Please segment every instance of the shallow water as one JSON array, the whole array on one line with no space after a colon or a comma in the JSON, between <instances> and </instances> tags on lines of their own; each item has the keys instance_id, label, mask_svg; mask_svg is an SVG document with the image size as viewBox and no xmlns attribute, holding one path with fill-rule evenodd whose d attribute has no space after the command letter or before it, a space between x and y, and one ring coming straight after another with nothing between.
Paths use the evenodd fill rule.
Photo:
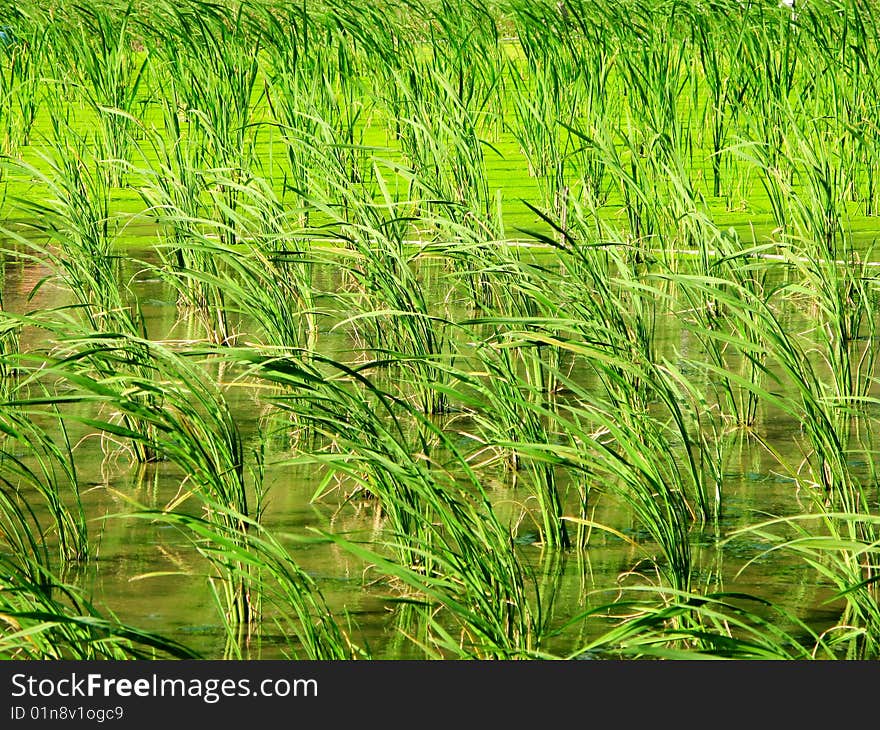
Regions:
<instances>
[{"instance_id":1,"label":"shallow water","mask_svg":"<svg viewBox=\"0 0 880 730\"><path fill-rule=\"evenodd\" d=\"M71 422L80 490L87 514L95 558L65 575L79 585L94 604L130 624L174 638L209 657L223 656L226 638L209 582L210 568L186 536L169 526L124 517L132 501L146 508L160 509L179 495L187 476L169 463L135 464L124 451ZM721 538L768 515L798 514L809 509L809 498L789 476L778 473L779 461L744 433L733 433L726 444L722 507L717 527L692 530L694 583L700 591L732 590L753 594L782 608L790 609L819 631L834 618L834 604L824 603L832 593L805 564L781 552L762 556L767 546L748 534L720 545ZM530 491L512 481L510 473L501 468L483 475L499 516L512 527L522 560L532 568L552 615L551 625L560 626L586 611L615 601L619 585L650 584L658 580L646 558L654 553L648 537L625 508L596 485L591 491L591 517L597 523L611 525L639 544L638 548L609 533L595 531L586 550L552 551L537 545L538 527ZM312 467L284 465L297 451L286 437L267 438L261 433L267 408L256 391L246 385L232 385L228 374L216 374L244 439L246 454L261 446L265 451L266 510L262 521L274 534L306 535L314 528L373 542L386 537L376 505L346 491L344 483L313 500L321 477ZM353 635L377 658L418 658L422 653L404 634L419 635L410 613L393 600L395 590L363 563L334 544L312 545L291 544L290 550L301 567L315 579L332 610L348 617ZM193 329L179 313L174 293L142 263L155 263L155 254L149 249L129 248L120 263L120 281L130 281L144 312L148 332L155 338L178 337ZM37 265L6 261L2 301L9 312L62 305L66 294L47 284L29 301L30 288L47 273ZM760 420L761 433L788 462L798 463L798 421L765 408ZM576 621L544 648L566 655L609 626L608 620L593 617ZM287 657L290 647L268 622L243 647L246 658ZM673 318L658 322L657 341L663 350L686 354L691 344L687 328ZM319 340L329 354L345 352L352 344L339 330ZM334 290L334 272L325 272L318 277L324 291ZM578 514L578 489L567 490L570 514ZM22 346L36 346L39 333L23 332ZM452 416L445 427L452 432L464 426ZM790 325L801 326L800 313L792 311ZM192 499L182 509L199 509Z\"/></svg>"}]
</instances>

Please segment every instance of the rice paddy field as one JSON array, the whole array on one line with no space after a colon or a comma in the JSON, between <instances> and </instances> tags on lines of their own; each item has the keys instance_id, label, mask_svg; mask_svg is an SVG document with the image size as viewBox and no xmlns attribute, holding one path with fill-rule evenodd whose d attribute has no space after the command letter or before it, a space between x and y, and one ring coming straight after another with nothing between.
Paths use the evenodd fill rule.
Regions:
<instances>
[{"instance_id":1,"label":"rice paddy field","mask_svg":"<svg viewBox=\"0 0 880 730\"><path fill-rule=\"evenodd\" d=\"M0 8L0 655L9 659L877 659L880 655L880 392L878 315L880 198L880 14L873 0L799 1L794 8L762 0L384 0L373 2L28 1Z\"/></svg>"}]
</instances>

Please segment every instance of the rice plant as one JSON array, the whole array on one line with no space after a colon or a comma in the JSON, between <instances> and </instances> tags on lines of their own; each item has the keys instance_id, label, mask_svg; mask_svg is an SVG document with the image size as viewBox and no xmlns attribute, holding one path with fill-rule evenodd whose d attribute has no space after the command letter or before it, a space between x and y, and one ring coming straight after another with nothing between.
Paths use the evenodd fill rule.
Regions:
<instances>
[{"instance_id":1,"label":"rice plant","mask_svg":"<svg viewBox=\"0 0 880 730\"><path fill-rule=\"evenodd\" d=\"M39 582L33 582L30 570L23 570L3 556L3 569L0 581L0 606L4 628L0 642L0 656L6 659L23 660L66 660L193 659L199 656L176 641L129 626L99 611L74 587L65 584L49 572L43 571Z\"/></svg>"},{"instance_id":2,"label":"rice plant","mask_svg":"<svg viewBox=\"0 0 880 730\"><path fill-rule=\"evenodd\" d=\"M248 495L243 449L240 435L223 398L201 369L196 369L181 357L157 344L122 334L85 333L80 339L71 337L36 373L42 378L48 372L70 384L73 392L21 398L14 404L36 414L45 403L83 403L104 407L104 412L82 415L58 410L49 414L78 421L132 448L135 455L145 452L173 461L187 473L187 486L178 497L183 502L189 493L204 494L209 522L222 524L233 513L242 518L224 528L244 540L247 517L260 512L258 488L254 506ZM228 624L238 633L246 630L251 610L248 591L240 575L227 569L222 561L217 564L225 578L222 582ZM210 507L215 501L222 508L216 511Z\"/></svg>"},{"instance_id":3,"label":"rice plant","mask_svg":"<svg viewBox=\"0 0 880 730\"><path fill-rule=\"evenodd\" d=\"M2 46L2 70L0 74L0 93L2 97L0 116L3 132L3 143L2 150L4 154L15 154L30 142L31 135L42 100L43 67L48 60L52 51L52 42L49 27L19 11L13 10L4 20L7 28L15 28L14 34Z\"/></svg>"},{"instance_id":4,"label":"rice plant","mask_svg":"<svg viewBox=\"0 0 880 730\"><path fill-rule=\"evenodd\" d=\"M96 137L97 156L107 165L110 185L119 186L123 181L124 163L129 160L134 131L132 120L139 97L139 90L149 59L149 53L135 51L130 25L135 7L131 3L117 13L105 8L77 8L77 14L66 29L69 43L64 44L67 62L78 71L82 79L81 89L98 121L100 132Z\"/></svg>"}]
</instances>

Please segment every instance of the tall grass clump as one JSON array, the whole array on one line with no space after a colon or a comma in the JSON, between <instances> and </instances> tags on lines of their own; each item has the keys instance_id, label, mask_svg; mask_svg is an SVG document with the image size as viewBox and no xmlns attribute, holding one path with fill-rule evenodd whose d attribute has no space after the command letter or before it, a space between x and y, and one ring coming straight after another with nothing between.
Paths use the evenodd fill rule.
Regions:
<instances>
[{"instance_id":1,"label":"tall grass clump","mask_svg":"<svg viewBox=\"0 0 880 730\"><path fill-rule=\"evenodd\" d=\"M117 232L109 211L109 179L103 162L90 157L83 139L59 121L56 127L59 143L55 154L43 156L45 170L25 162L10 162L11 168L30 175L44 191L44 199L21 198L16 205L28 217L24 229L4 229L4 233L21 249L15 256L38 265L48 265L54 278L71 297L80 321L93 331L139 337L145 334L143 319L136 299L118 277L119 258L113 250L113 241ZM154 458L144 442L139 442L136 450L139 459L146 462ZM98 359L94 365L108 375L112 375L111 362Z\"/></svg>"},{"instance_id":2,"label":"tall grass clump","mask_svg":"<svg viewBox=\"0 0 880 730\"><path fill-rule=\"evenodd\" d=\"M320 171L325 151L319 141L323 121L334 118L335 97L332 78L327 69L333 64L331 54L320 47L312 52L307 45L301 52L295 40L296 36L284 30L277 30L277 41L269 45L267 52L270 58L266 86L266 97L272 120L282 140L287 158L282 177L282 188L284 195L289 191L295 195L295 206L301 209L299 224L303 227L309 225L308 201L320 194L324 187Z\"/></svg>"},{"instance_id":3,"label":"tall grass clump","mask_svg":"<svg viewBox=\"0 0 880 730\"><path fill-rule=\"evenodd\" d=\"M746 27L743 21L743 9L739 3L725 2L721 8L714 7L702 9L697 8L694 13L696 45L702 72L702 84L706 89L705 115L711 136L711 149L706 150L711 155L712 185L712 195L717 199L724 192L729 198L731 181L724 181L732 162L728 148L732 130L735 131L753 80L744 67L743 54L746 41ZM721 43L717 41L719 24L722 28L721 35L727 42Z\"/></svg>"},{"instance_id":4,"label":"tall grass clump","mask_svg":"<svg viewBox=\"0 0 880 730\"><path fill-rule=\"evenodd\" d=\"M30 17L20 10L13 9L1 18L10 35L0 46L0 123L3 135L1 151L5 154L15 155L31 141L31 133L43 103L42 85L47 72L46 65L52 56L53 47L48 25L39 18Z\"/></svg>"},{"instance_id":5,"label":"tall grass clump","mask_svg":"<svg viewBox=\"0 0 880 730\"><path fill-rule=\"evenodd\" d=\"M377 201L367 201L352 195L350 199L350 221L337 222L336 232L346 248L325 249L330 255L326 262L343 268L351 283L351 289L337 292L333 295L348 314L335 327L350 326L364 349L372 352L377 359L384 359L392 370L404 374L403 383L412 387L413 397L425 413L441 413L445 407L445 400L441 392L429 385L442 377L442 369L436 366L450 357L449 322L430 304L425 287L416 271L421 259L420 247L412 247L407 239L411 222L409 202L396 200L376 163L375 172L381 192Z\"/></svg>"},{"instance_id":6,"label":"tall grass clump","mask_svg":"<svg viewBox=\"0 0 880 730\"><path fill-rule=\"evenodd\" d=\"M32 562L27 564L46 567L86 560L92 555L85 511L82 502L74 454L62 422L60 443L56 443L46 430L32 421L25 411L15 405L15 399L3 403L0 415L0 431L2 438L0 445L0 477L3 523L0 528L7 548L15 555L29 557Z\"/></svg>"},{"instance_id":7,"label":"tall grass clump","mask_svg":"<svg viewBox=\"0 0 880 730\"><path fill-rule=\"evenodd\" d=\"M526 587L529 577L514 552L510 533L499 521L479 479L449 437L419 410L380 389L365 375L363 366L357 370L325 359L261 358L245 351L229 351L250 366L250 373L283 389L272 400L279 408L296 414L299 419L310 422L325 446L296 460L319 464L375 494L389 523L383 546L365 546L345 537L325 532L325 536L414 593L410 598L427 603L424 610L431 629L431 643L427 650L440 656L513 658L537 653L544 630L540 603L531 601ZM406 422L415 424L414 436L407 436ZM449 622L458 629L459 637L452 632Z\"/></svg>"},{"instance_id":8,"label":"tall grass clump","mask_svg":"<svg viewBox=\"0 0 880 730\"><path fill-rule=\"evenodd\" d=\"M319 315L313 279L313 269L318 263L309 240L295 225L297 214L286 211L266 179L255 177L248 186L241 186L239 209L229 216L242 243L234 247L223 242L223 237L215 232L223 229L222 224L204 219L192 218L170 200L151 209L149 216L175 231L172 239L156 246L162 261L156 272L178 292L178 302L185 302L184 315L194 315L202 322L207 339L216 344L232 344L242 337L248 337L249 344L273 349L278 352L303 348L310 350L317 347ZM236 322L246 323L248 332L236 332Z\"/></svg>"},{"instance_id":9,"label":"tall grass clump","mask_svg":"<svg viewBox=\"0 0 880 730\"><path fill-rule=\"evenodd\" d=\"M133 120L140 97L140 90L149 62L149 53L142 47L136 50L132 27L135 8L132 2L119 11L109 8L80 6L61 32L65 36L56 43L64 52L63 59L76 70L81 80L80 89L97 121L99 131L95 136L96 157L106 164L110 184L119 187L123 182L126 163L130 160L136 127Z\"/></svg>"},{"instance_id":10,"label":"tall grass clump","mask_svg":"<svg viewBox=\"0 0 880 730\"><path fill-rule=\"evenodd\" d=\"M261 514L259 484L254 498L249 496L243 444L238 427L221 393L202 369L162 345L121 333L85 333L66 339L39 370L40 377L51 375L70 385L71 392L23 399L17 403L24 409L38 409L47 403L84 404L93 410L83 415L61 409L45 414L73 419L131 449L136 456L144 451L175 463L186 475L178 500L183 503L191 496L204 497L207 520L244 540L247 518ZM237 640L247 629L252 611L248 589L239 572L218 561L226 619ZM215 502L223 508L216 511L209 506ZM233 521L232 514L243 516Z\"/></svg>"},{"instance_id":11,"label":"tall grass clump","mask_svg":"<svg viewBox=\"0 0 880 730\"><path fill-rule=\"evenodd\" d=\"M215 502L207 495L201 495L204 505L215 514L225 515L223 520L213 520L169 509L158 511L138 508L123 517L127 519L146 519L178 527L191 536L198 550L214 564L223 566L230 576L246 585L252 597L259 596L260 615L251 617L253 622L261 621L265 631L270 624L285 640L284 653L291 658L301 656L314 660L339 660L370 657L367 649L358 646L340 624L340 618L331 612L315 579L298 565L291 551L298 544L308 545L320 542L316 537L294 538L292 546L290 536L276 536L258 522ZM236 639L229 648L230 656L243 658L243 646ZM225 616L231 631L236 631L229 617Z\"/></svg>"},{"instance_id":12,"label":"tall grass clump","mask_svg":"<svg viewBox=\"0 0 880 730\"><path fill-rule=\"evenodd\" d=\"M75 587L68 585L42 568L39 582L32 579L33 569L24 569L3 555L0 559L0 619L4 627L0 635L0 657L13 660L112 660L145 659L195 659L199 656L187 647L171 639L127 625L101 612Z\"/></svg>"},{"instance_id":13,"label":"tall grass clump","mask_svg":"<svg viewBox=\"0 0 880 730\"><path fill-rule=\"evenodd\" d=\"M243 4L235 10L210 3L195 2L185 6L160 2L153 10L152 22L159 30L160 54L157 58L165 85L164 94L174 101L207 152L210 166L226 170L231 177L247 176L253 163L254 123L253 112L258 97L257 84L262 44L260 35L254 32L249 19L247 5ZM227 203L234 209L234 195L229 191Z\"/></svg>"},{"instance_id":14,"label":"tall grass clump","mask_svg":"<svg viewBox=\"0 0 880 730\"><path fill-rule=\"evenodd\" d=\"M745 528L744 533L757 536L767 543L767 551L783 551L797 555L814 570L819 579L827 582L834 591L829 601L840 608L839 620L825 631L825 642L837 657L853 660L870 660L876 658L878 652L877 565L878 540L876 516L866 513L845 513L821 510L815 513L773 519Z\"/></svg>"}]
</instances>

